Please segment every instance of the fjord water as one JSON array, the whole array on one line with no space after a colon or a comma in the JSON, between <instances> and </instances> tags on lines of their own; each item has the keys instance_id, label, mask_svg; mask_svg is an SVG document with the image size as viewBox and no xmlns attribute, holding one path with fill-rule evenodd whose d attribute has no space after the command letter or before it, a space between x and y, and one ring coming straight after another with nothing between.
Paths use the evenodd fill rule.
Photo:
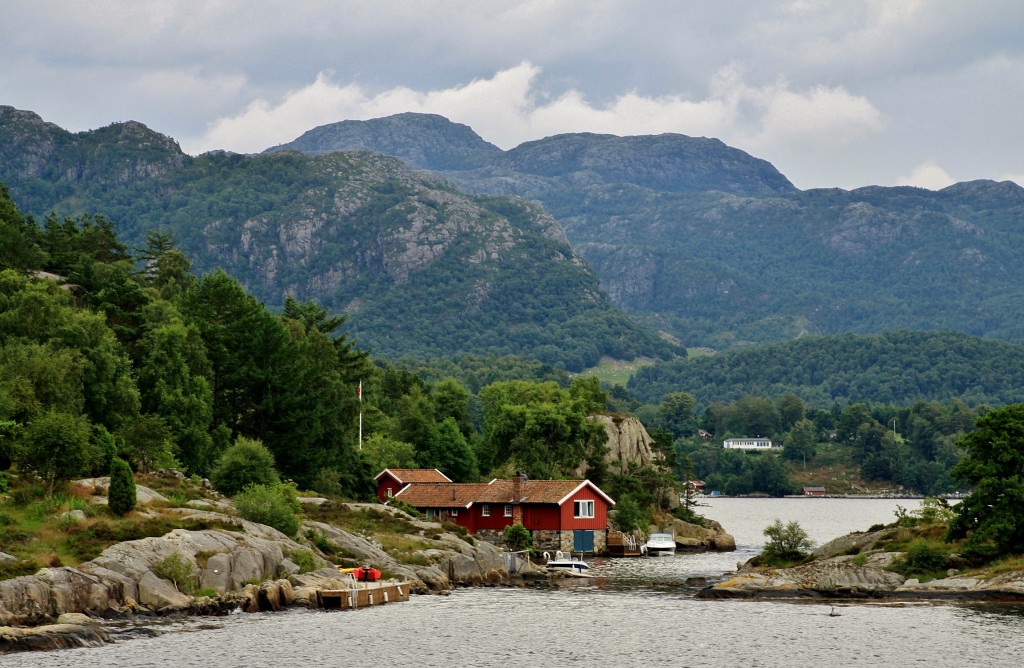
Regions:
<instances>
[{"instance_id":1,"label":"fjord water","mask_svg":"<svg viewBox=\"0 0 1024 668\"><path fill-rule=\"evenodd\" d=\"M76 667L87 666L219 666L445 666L553 667L558 666L910 666L1019 666L1024 652L1024 607L1003 605L906 604L902 605L706 601L693 598L697 586L686 578L719 576L759 550L762 529L775 518L798 521L818 544L850 531L892 521L896 504L912 510L918 503L912 500L848 499L711 499L701 512L721 522L737 538L738 552L639 559L593 560L596 578L570 581L556 589L508 588L463 589L448 596L418 596L405 603L347 612L294 611L147 623L132 634L153 636L124 639L105 647L0 656L0 666Z\"/></svg>"}]
</instances>

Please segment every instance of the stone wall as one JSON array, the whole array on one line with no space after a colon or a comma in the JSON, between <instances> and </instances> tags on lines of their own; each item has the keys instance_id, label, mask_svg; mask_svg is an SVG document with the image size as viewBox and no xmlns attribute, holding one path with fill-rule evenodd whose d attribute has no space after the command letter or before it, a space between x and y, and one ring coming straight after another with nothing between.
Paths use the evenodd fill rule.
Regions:
<instances>
[{"instance_id":1,"label":"stone wall","mask_svg":"<svg viewBox=\"0 0 1024 668\"><path fill-rule=\"evenodd\" d=\"M574 532L570 530L563 531L551 530L530 530L534 549L540 552L547 551L552 552L557 550L566 551L576 551L574 543ZM498 530L489 530L485 529L477 532L473 537L499 547L503 545L503 532ZM607 553L607 530L594 530L594 554L603 554Z\"/></svg>"}]
</instances>

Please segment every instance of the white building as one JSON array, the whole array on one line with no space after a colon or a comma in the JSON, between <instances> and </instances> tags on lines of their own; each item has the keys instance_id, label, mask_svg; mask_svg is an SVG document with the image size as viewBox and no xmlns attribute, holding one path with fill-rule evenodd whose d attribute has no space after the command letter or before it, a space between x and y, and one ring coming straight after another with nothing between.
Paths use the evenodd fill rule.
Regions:
<instances>
[{"instance_id":1,"label":"white building","mask_svg":"<svg viewBox=\"0 0 1024 668\"><path fill-rule=\"evenodd\" d=\"M726 449L765 450L771 449L779 446L773 446L772 441L767 438L758 438L734 438L726 439L723 443L723 447Z\"/></svg>"}]
</instances>

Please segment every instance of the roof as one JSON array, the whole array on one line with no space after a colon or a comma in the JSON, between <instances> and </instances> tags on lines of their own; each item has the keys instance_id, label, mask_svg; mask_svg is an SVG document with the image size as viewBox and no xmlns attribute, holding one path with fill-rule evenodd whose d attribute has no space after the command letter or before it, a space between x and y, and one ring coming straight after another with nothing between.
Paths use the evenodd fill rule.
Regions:
<instances>
[{"instance_id":1,"label":"roof","mask_svg":"<svg viewBox=\"0 0 1024 668\"><path fill-rule=\"evenodd\" d=\"M467 508L477 500L478 488L488 486L483 484L432 483L428 482L407 485L394 496L413 507L426 508Z\"/></svg>"},{"instance_id":2,"label":"roof","mask_svg":"<svg viewBox=\"0 0 1024 668\"><path fill-rule=\"evenodd\" d=\"M465 484L453 483L417 483L406 486L394 496L415 507L469 507L472 503L491 504L507 504L517 502L514 491L515 481L495 479L488 483L469 483ZM550 504L561 505L581 489L588 486L611 505L616 503L588 480L528 480L523 483L523 493L518 502L525 504Z\"/></svg>"},{"instance_id":3,"label":"roof","mask_svg":"<svg viewBox=\"0 0 1024 668\"><path fill-rule=\"evenodd\" d=\"M374 480L379 480L384 474L388 473L398 481L403 484L416 483L440 483L444 482L449 483L453 482L449 478L437 469L399 469L386 469L376 476Z\"/></svg>"}]
</instances>

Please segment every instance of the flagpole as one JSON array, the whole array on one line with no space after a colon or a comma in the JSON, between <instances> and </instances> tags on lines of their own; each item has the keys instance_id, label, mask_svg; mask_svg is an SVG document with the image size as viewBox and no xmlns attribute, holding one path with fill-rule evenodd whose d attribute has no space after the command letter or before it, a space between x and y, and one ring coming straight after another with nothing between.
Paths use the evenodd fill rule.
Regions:
<instances>
[{"instance_id":1,"label":"flagpole","mask_svg":"<svg viewBox=\"0 0 1024 668\"><path fill-rule=\"evenodd\" d=\"M359 401L359 449L361 452L362 446L363 435L362 414L362 382L360 378L357 392Z\"/></svg>"}]
</instances>

